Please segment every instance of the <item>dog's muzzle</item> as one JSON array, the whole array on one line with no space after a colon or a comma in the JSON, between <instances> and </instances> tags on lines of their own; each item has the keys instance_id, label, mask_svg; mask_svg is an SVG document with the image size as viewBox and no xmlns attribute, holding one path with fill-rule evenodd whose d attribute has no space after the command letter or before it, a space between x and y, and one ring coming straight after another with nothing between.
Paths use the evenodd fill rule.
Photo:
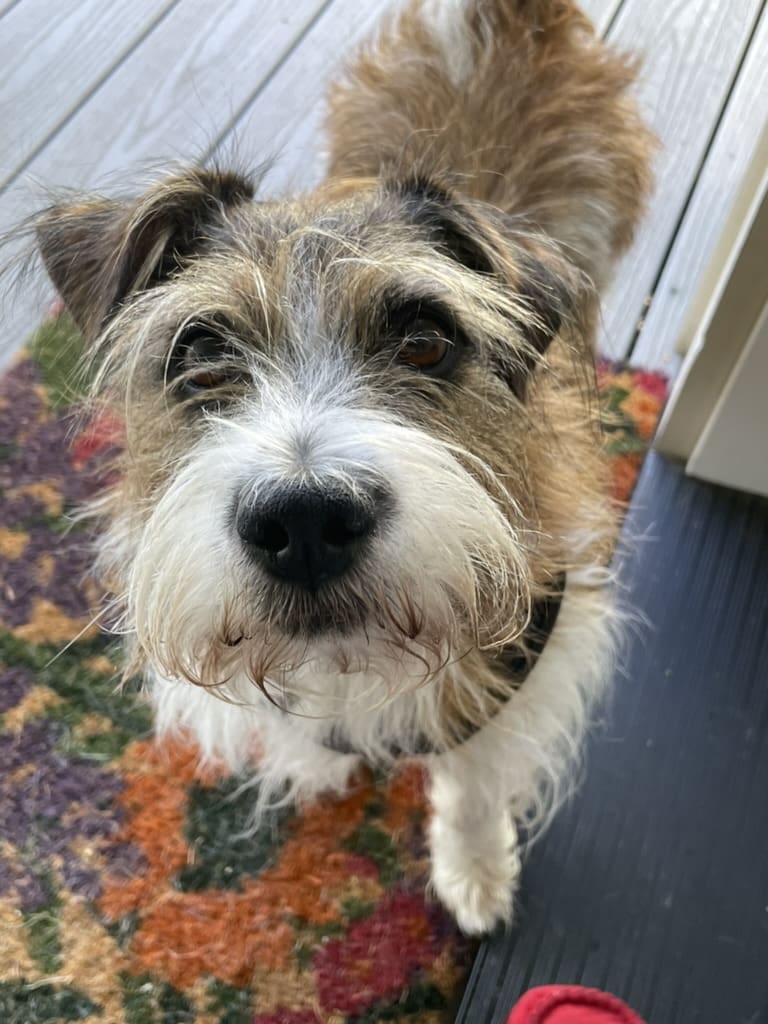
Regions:
<instances>
[{"instance_id":1,"label":"dog's muzzle","mask_svg":"<svg viewBox=\"0 0 768 1024\"><path fill-rule=\"evenodd\" d=\"M381 488L360 488L353 496L334 488L325 489L320 485L282 485L256 498L246 490L239 499L235 517L235 527L242 542L261 567L271 576L311 592L317 591L322 585L343 575L360 560L370 540L379 528L391 505L389 495Z\"/></svg>"}]
</instances>

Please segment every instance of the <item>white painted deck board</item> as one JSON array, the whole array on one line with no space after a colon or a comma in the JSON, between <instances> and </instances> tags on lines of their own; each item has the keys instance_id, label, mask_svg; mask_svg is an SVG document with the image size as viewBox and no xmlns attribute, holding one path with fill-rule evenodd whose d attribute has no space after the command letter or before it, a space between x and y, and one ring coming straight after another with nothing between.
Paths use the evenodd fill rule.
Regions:
<instances>
[{"instance_id":1,"label":"white painted deck board","mask_svg":"<svg viewBox=\"0 0 768 1024\"><path fill-rule=\"evenodd\" d=\"M47 0L25 0L4 17L0 26L3 59L0 63L0 186L15 177L34 153L110 73L117 63L137 45L177 0L134 0L128 5L122 0L80 0L54 4Z\"/></svg>"},{"instance_id":2,"label":"white painted deck board","mask_svg":"<svg viewBox=\"0 0 768 1024\"><path fill-rule=\"evenodd\" d=\"M181 0L133 56L119 67L30 165L29 172L56 185L93 187L112 175L130 176L137 166L198 157L274 69L322 4L320 0L305 0L287 6L282 0L261 0L257 19L251 0L235 0L225 5L211 4L209 0Z\"/></svg>"},{"instance_id":3,"label":"white painted deck board","mask_svg":"<svg viewBox=\"0 0 768 1024\"><path fill-rule=\"evenodd\" d=\"M6 0L6 2L0 4L0 19L13 8L19 4L22 0Z\"/></svg>"},{"instance_id":4,"label":"white painted deck board","mask_svg":"<svg viewBox=\"0 0 768 1024\"><path fill-rule=\"evenodd\" d=\"M763 12L752 44L697 183L696 188L654 294L652 302L633 352L633 360L642 365L658 367L674 375L678 362L675 347L686 317L688 306L696 292L725 224L739 188L744 171L756 154L761 134L768 122L768 6Z\"/></svg>"},{"instance_id":5,"label":"white painted deck board","mask_svg":"<svg viewBox=\"0 0 768 1024\"><path fill-rule=\"evenodd\" d=\"M596 30L599 35L605 34L613 18L615 17L622 5L623 0L582 0L581 6L585 13L590 17L594 24Z\"/></svg>"},{"instance_id":6,"label":"white painted deck board","mask_svg":"<svg viewBox=\"0 0 768 1024\"><path fill-rule=\"evenodd\" d=\"M662 0L652 5L635 0L625 4L609 36L612 42L645 54L645 67L638 90L641 105L663 144L657 162L657 188L635 244L619 266L615 283L604 305L604 330L601 349L620 358L629 354L646 300L652 290L707 151L708 145L762 4L762 0L728 0L728 4L706 0Z\"/></svg>"},{"instance_id":7,"label":"white painted deck board","mask_svg":"<svg viewBox=\"0 0 768 1024\"><path fill-rule=\"evenodd\" d=\"M332 74L349 56L356 44L373 30L384 14L393 7L391 0L369 0L364 5L357 0L336 0L318 20L312 31L294 50L289 61L285 63L233 125L222 141L218 151L224 154L231 149L258 160L263 157L276 160L263 182L264 189L287 191L308 187L322 176L322 120L325 87Z\"/></svg>"}]
</instances>

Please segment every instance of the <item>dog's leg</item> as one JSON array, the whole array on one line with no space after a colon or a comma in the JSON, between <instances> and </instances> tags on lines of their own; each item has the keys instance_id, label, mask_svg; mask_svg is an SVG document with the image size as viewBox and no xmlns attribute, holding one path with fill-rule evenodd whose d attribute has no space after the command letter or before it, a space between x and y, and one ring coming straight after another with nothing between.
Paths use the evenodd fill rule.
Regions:
<instances>
[{"instance_id":1,"label":"dog's leg","mask_svg":"<svg viewBox=\"0 0 768 1024\"><path fill-rule=\"evenodd\" d=\"M527 833L541 830L578 778L582 742L596 702L602 696L613 672L617 631L621 620L609 592L585 585L593 574L588 570L571 572L571 588L565 593L555 629L529 677L489 724L458 747L431 760L433 818L431 829L434 888L467 933L487 932L498 920L511 920L515 885L520 871L515 822L525 822Z\"/></svg>"},{"instance_id":2,"label":"dog's leg","mask_svg":"<svg viewBox=\"0 0 768 1024\"><path fill-rule=\"evenodd\" d=\"M457 751L433 760L431 796L433 815L430 827L433 887L441 901L451 912L464 932L471 935L486 934L499 922L511 923L514 896L520 873L516 828L503 793L495 787L493 778L480 771L478 763Z\"/></svg>"}]
</instances>

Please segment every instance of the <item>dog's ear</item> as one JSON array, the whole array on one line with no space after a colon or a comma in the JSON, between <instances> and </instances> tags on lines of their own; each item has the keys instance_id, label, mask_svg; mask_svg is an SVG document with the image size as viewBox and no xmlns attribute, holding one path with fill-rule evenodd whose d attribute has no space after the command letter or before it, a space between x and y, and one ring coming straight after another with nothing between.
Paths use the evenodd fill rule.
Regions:
<instances>
[{"instance_id":1,"label":"dog's ear","mask_svg":"<svg viewBox=\"0 0 768 1024\"><path fill-rule=\"evenodd\" d=\"M402 182L396 182L393 186L406 205L407 214L416 222L428 229L433 241L449 256L468 269L481 274L497 274L500 268L494 252L466 202L448 188L429 178L416 177Z\"/></svg>"},{"instance_id":2,"label":"dog's ear","mask_svg":"<svg viewBox=\"0 0 768 1024\"><path fill-rule=\"evenodd\" d=\"M405 202L410 216L428 229L434 241L446 254L471 271L492 277L510 292L520 313L514 325L527 342L527 350L507 353L510 358L499 361L499 373L520 398L524 393L526 380L535 364L561 330L565 320L573 315L580 300L583 285L577 271L559 254L542 244L501 211L486 203L470 199L428 178L417 178L394 185Z\"/></svg>"},{"instance_id":3,"label":"dog's ear","mask_svg":"<svg viewBox=\"0 0 768 1024\"><path fill-rule=\"evenodd\" d=\"M36 225L37 240L47 272L76 323L88 337L95 336L125 298L170 276L194 256L217 219L223 219L228 208L253 199L254 190L250 181L234 173L193 169L163 179L135 201L124 202L96 197L53 207L40 217Z\"/></svg>"}]
</instances>

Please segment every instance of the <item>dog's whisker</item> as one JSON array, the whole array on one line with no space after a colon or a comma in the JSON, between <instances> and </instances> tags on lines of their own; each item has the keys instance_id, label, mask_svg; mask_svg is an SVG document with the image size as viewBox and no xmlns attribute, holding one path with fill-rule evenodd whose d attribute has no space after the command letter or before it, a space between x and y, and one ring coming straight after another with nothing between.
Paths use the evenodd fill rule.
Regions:
<instances>
[{"instance_id":1,"label":"dog's whisker","mask_svg":"<svg viewBox=\"0 0 768 1024\"><path fill-rule=\"evenodd\" d=\"M93 626L100 622L110 611L119 606L120 602L119 598L114 598L105 602L104 606L94 613L80 630L44 664L44 668L48 669L61 657L83 638Z\"/></svg>"}]
</instances>

